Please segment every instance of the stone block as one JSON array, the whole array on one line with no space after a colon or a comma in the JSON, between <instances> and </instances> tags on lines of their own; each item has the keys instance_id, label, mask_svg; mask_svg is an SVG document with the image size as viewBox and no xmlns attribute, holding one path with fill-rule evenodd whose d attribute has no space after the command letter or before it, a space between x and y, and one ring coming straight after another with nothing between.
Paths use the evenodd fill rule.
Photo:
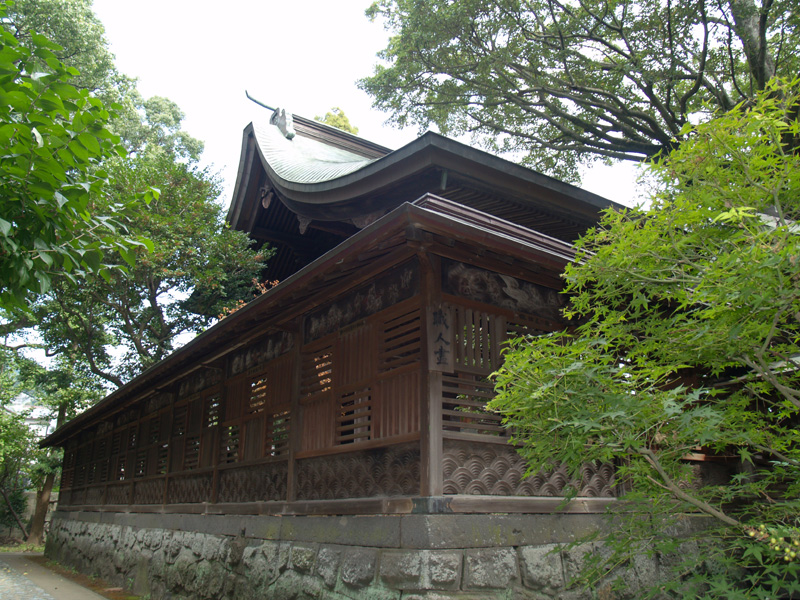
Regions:
<instances>
[{"instance_id":1,"label":"stone block","mask_svg":"<svg viewBox=\"0 0 800 600\"><path fill-rule=\"evenodd\" d=\"M406 515L402 517L400 548L436 549L480 548L493 547L501 548L534 545L545 543L569 543L595 532L603 526L603 515L595 514L518 514L498 515L457 514L438 514L434 515Z\"/></svg>"},{"instance_id":2,"label":"stone block","mask_svg":"<svg viewBox=\"0 0 800 600\"><path fill-rule=\"evenodd\" d=\"M281 539L281 530L283 517L261 515L259 516L246 516L237 518L239 531L235 535L242 535L249 538L256 538L266 540L272 540ZM241 533L241 529L244 529L244 533Z\"/></svg>"},{"instance_id":3,"label":"stone block","mask_svg":"<svg viewBox=\"0 0 800 600\"><path fill-rule=\"evenodd\" d=\"M407 550L400 550L396 551L389 550L382 552L380 563L380 578L383 584L398 590L417 590L424 589L422 578L423 572L423 555L421 551Z\"/></svg>"},{"instance_id":4,"label":"stone block","mask_svg":"<svg viewBox=\"0 0 800 600\"><path fill-rule=\"evenodd\" d=\"M561 546L557 544L546 544L538 546L527 546L519 549L519 560L523 584L527 587L536 590L559 590L564 588L564 575L560 551Z\"/></svg>"},{"instance_id":5,"label":"stone block","mask_svg":"<svg viewBox=\"0 0 800 600\"><path fill-rule=\"evenodd\" d=\"M336 585L342 554L342 548L334 546L322 546L319 550L316 563L316 573L321 577L328 588L333 589Z\"/></svg>"},{"instance_id":6,"label":"stone block","mask_svg":"<svg viewBox=\"0 0 800 600\"><path fill-rule=\"evenodd\" d=\"M350 548L345 550L340 569L340 577L343 583L350 587L361 588L365 587L371 583L375 576L377 558L378 554L376 549L366 548Z\"/></svg>"},{"instance_id":7,"label":"stone block","mask_svg":"<svg viewBox=\"0 0 800 600\"><path fill-rule=\"evenodd\" d=\"M317 551L316 545L310 544L294 544L291 549L291 568L298 573L312 573Z\"/></svg>"},{"instance_id":8,"label":"stone block","mask_svg":"<svg viewBox=\"0 0 800 600\"><path fill-rule=\"evenodd\" d=\"M281 575L269 591L269 598L272 600L314 600L323 598L325 591L321 581L314 577L300 574L292 570L288 570Z\"/></svg>"},{"instance_id":9,"label":"stone block","mask_svg":"<svg viewBox=\"0 0 800 600\"><path fill-rule=\"evenodd\" d=\"M586 543L562 550L562 562L564 570L565 583L566 587L571 588L575 586L577 580L593 558L597 558L598 550L597 546L592 543Z\"/></svg>"},{"instance_id":10,"label":"stone block","mask_svg":"<svg viewBox=\"0 0 800 600\"><path fill-rule=\"evenodd\" d=\"M519 570L516 552L510 548L484 548L480 549L470 549L466 551L466 571L464 577L464 589L506 589L519 580Z\"/></svg>"},{"instance_id":11,"label":"stone block","mask_svg":"<svg viewBox=\"0 0 800 600\"><path fill-rule=\"evenodd\" d=\"M463 560L463 555L461 551L426 551L424 555L426 556L425 566L425 579L426 587L436 590L456 590L460 588Z\"/></svg>"},{"instance_id":12,"label":"stone block","mask_svg":"<svg viewBox=\"0 0 800 600\"><path fill-rule=\"evenodd\" d=\"M343 545L348 546L361 546L381 548L396 548L400 546L400 536L401 516L340 516L338 517L282 517L280 535L274 538L289 541Z\"/></svg>"}]
</instances>

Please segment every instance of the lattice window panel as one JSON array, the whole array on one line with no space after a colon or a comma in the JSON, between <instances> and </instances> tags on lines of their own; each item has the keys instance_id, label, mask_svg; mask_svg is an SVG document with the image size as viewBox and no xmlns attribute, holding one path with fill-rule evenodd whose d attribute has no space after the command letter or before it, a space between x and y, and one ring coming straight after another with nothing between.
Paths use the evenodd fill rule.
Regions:
<instances>
[{"instance_id":1,"label":"lattice window panel","mask_svg":"<svg viewBox=\"0 0 800 600\"><path fill-rule=\"evenodd\" d=\"M136 456L134 466L134 477L138 478L142 477L146 475L147 459L147 450L140 450L136 452Z\"/></svg>"},{"instance_id":2,"label":"lattice window panel","mask_svg":"<svg viewBox=\"0 0 800 600\"><path fill-rule=\"evenodd\" d=\"M444 375L442 379L442 427L445 432L452 432L496 436L507 436L506 429L502 426L500 415L485 411L485 404L494 397L493 383L487 378L465 373L460 373L453 375Z\"/></svg>"},{"instance_id":3,"label":"lattice window panel","mask_svg":"<svg viewBox=\"0 0 800 600\"><path fill-rule=\"evenodd\" d=\"M86 482L85 480L86 485L90 485L94 484L96 480L97 468L97 464L93 462L86 465Z\"/></svg>"},{"instance_id":4,"label":"lattice window panel","mask_svg":"<svg viewBox=\"0 0 800 600\"><path fill-rule=\"evenodd\" d=\"M128 443L127 450L136 450L137 446L138 434L136 424L128 430Z\"/></svg>"},{"instance_id":5,"label":"lattice window panel","mask_svg":"<svg viewBox=\"0 0 800 600\"><path fill-rule=\"evenodd\" d=\"M62 470L61 485L61 489L67 489L73 487L74 477L74 468L67 469L66 467Z\"/></svg>"},{"instance_id":6,"label":"lattice window panel","mask_svg":"<svg viewBox=\"0 0 800 600\"><path fill-rule=\"evenodd\" d=\"M106 435L97 439L94 445L94 472L92 474L90 483L104 483L108 480L109 464L109 436Z\"/></svg>"},{"instance_id":7,"label":"lattice window panel","mask_svg":"<svg viewBox=\"0 0 800 600\"><path fill-rule=\"evenodd\" d=\"M240 425L233 425L223 426L221 431L220 448L220 463L225 464L236 462L239 460L240 440L241 442L240 431Z\"/></svg>"},{"instance_id":8,"label":"lattice window panel","mask_svg":"<svg viewBox=\"0 0 800 600\"><path fill-rule=\"evenodd\" d=\"M372 440L372 415L373 403L369 388L346 393L341 396L339 402L339 409L336 419L335 442L338 445Z\"/></svg>"},{"instance_id":9,"label":"lattice window panel","mask_svg":"<svg viewBox=\"0 0 800 600\"><path fill-rule=\"evenodd\" d=\"M87 465L83 464L79 464L75 470L74 487L79 488L84 486L86 482L86 475Z\"/></svg>"},{"instance_id":10,"label":"lattice window panel","mask_svg":"<svg viewBox=\"0 0 800 600\"><path fill-rule=\"evenodd\" d=\"M455 369L490 375L500 364L500 355L502 344L506 340L505 320L501 317L489 313L460 306L454 306L453 311L454 322L453 337Z\"/></svg>"},{"instance_id":11,"label":"lattice window panel","mask_svg":"<svg viewBox=\"0 0 800 600\"><path fill-rule=\"evenodd\" d=\"M272 414L269 418L267 423L266 452L267 456L282 456L288 454L289 448L290 416L290 411L289 409Z\"/></svg>"},{"instance_id":12,"label":"lattice window panel","mask_svg":"<svg viewBox=\"0 0 800 600\"><path fill-rule=\"evenodd\" d=\"M190 470L198 468L199 464L200 450L200 435L187 435L185 440L184 461L183 466L185 470Z\"/></svg>"},{"instance_id":13,"label":"lattice window panel","mask_svg":"<svg viewBox=\"0 0 800 600\"><path fill-rule=\"evenodd\" d=\"M127 457L123 455L118 458L114 475L114 479L121 481L125 480L128 476L127 469Z\"/></svg>"},{"instance_id":14,"label":"lattice window panel","mask_svg":"<svg viewBox=\"0 0 800 600\"><path fill-rule=\"evenodd\" d=\"M218 426L220 422L221 414L221 398L220 394L216 394L206 399L205 404L203 427L207 429Z\"/></svg>"},{"instance_id":15,"label":"lattice window panel","mask_svg":"<svg viewBox=\"0 0 800 600\"><path fill-rule=\"evenodd\" d=\"M251 381L247 410L248 414L253 414L261 412L265 409L268 399L268 390L269 384L267 375L264 375Z\"/></svg>"},{"instance_id":16,"label":"lattice window panel","mask_svg":"<svg viewBox=\"0 0 800 600\"><path fill-rule=\"evenodd\" d=\"M334 361L334 354L332 345L328 345L318 349L304 353L301 365L301 387L300 391L301 397L308 397L326 393L331 391L333 383Z\"/></svg>"},{"instance_id":17,"label":"lattice window panel","mask_svg":"<svg viewBox=\"0 0 800 600\"><path fill-rule=\"evenodd\" d=\"M185 435L187 426L188 406L186 405L174 408L172 431L173 431L173 437L179 437Z\"/></svg>"},{"instance_id":18,"label":"lattice window panel","mask_svg":"<svg viewBox=\"0 0 800 600\"><path fill-rule=\"evenodd\" d=\"M378 336L378 368L380 372L389 372L410 365L416 364L420 361L422 344L421 339L421 320L419 306L405 311L399 315L387 319L381 325Z\"/></svg>"},{"instance_id":19,"label":"lattice window panel","mask_svg":"<svg viewBox=\"0 0 800 600\"><path fill-rule=\"evenodd\" d=\"M167 444L162 444L157 448L156 467L156 474L163 475L167 473L168 467L168 463L169 449Z\"/></svg>"}]
</instances>

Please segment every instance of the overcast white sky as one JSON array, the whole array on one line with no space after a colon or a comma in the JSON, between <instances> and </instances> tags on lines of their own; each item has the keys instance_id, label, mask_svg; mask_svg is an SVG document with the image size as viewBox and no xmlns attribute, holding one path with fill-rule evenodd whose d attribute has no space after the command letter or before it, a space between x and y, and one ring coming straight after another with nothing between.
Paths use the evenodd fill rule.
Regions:
<instances>
[{"instance_id":1,"label":"overcast white sky","mask_svg":"<svg viewBox=\"0 0 800 600\"><path fill-rule=\"evenodd\" d=\"M394 149L415 138L416 130L398 131L383 125L387 115L371 108L371 99L356 87L356 79L369 75L388 37L380 23L372 23L363 15L371 0L312 0L276 1L230 0L226 2L203 0L94 0L94 10L104 25L119 71L139 79L139 89L145 97L160 95L175 101L185 113L184 129L205 142L204 162L213 164L225 179L225 191L221 200L227 207L233 190L241 147L242 131L249 122L268 118L269 113L247 99L244 90L270 106L277 106L311 119L337 106L343 109L362 137ZM584 177L584 187L620 203L633 204L633 170L624 166L594 169Z\"/></svg>"}]
</instances>

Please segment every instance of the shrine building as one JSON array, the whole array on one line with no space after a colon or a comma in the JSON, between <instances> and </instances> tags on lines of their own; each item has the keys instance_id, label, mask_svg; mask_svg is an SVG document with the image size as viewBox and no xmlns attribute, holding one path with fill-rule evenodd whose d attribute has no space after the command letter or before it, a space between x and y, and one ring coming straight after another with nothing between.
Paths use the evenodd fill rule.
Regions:
<instances>
[{"instance_id":1,"label":"shrine building","mask_svg":"<svg viewBox=\"0 0 800 600\"><path fill-rule=\"evenodd\" d=\"M47 555L110 580L125 581L153 597L198 598L281 597L280 589L318 589L320 598L403 598L411 592L500 599L512 588L558 597L567 583L569 552L551 552L593 529L618 492L612 465L587 464L574 499L562 501L567 475L560 469L529 476L497 414L484 409L493 392L491 374L501 365L505 340L524 334L540 335L562 328L562 271L574 257L573 242L615 202L431 132L393 151L331 127L278 110L244 130L238 178L228 214L230 226L275 249L264 278L279 283L45 438L44 445L64 448L61 492L47 547ZM544 567L553 572L545 582L538 573Z\"/></svg>"}]
</instances>

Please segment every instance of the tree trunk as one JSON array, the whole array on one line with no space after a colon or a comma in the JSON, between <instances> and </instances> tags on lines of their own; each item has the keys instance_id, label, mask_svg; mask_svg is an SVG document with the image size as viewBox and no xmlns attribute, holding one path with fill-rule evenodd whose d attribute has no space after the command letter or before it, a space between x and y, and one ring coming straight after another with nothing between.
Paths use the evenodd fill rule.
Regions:
<instances>
[{"instance_id":1,"label":"tree trunk","mask_svg":"<svg viewBox=\"0 0 800 600\"><path fill-rule=\"evenodd\" d=\"M47 474L41 490L37 490L36 500L36 504L31 524L30 532L27 537L26 542L37 546L42 544L44 540L44 527L49 506L53 486L56 474L52 472Z\"/></svg>"},{"instance_id":2,"label":"tree trunk","mask_svg":"<svg viewBox=\"0 0 800 600\"><path fill-rule=\"evenodd\" d=\"M45 480L41 489L37 491L36 500L36 504L31 524L30 532L27 537L26 542L36 545L41 545L44 540L44 528L52 491L55 479L55 472L51 472L46 475ZM66 405L60 405L58 411L56 428L58 428L64 423L66 412Z\"/></svg>"},{"instance_id":3,"label":"tree trunk","mask_svg":"<svg viewBox=\"0 0 800 600\"><path fill-rule=\"evenodd\" d=\"M10 512L15 519L24 536L28 535L22 522L19 516L14 509L6 492L1 486L0 488L0 492L5 500L7 506Z\"/></svg>"}]
</instances>

